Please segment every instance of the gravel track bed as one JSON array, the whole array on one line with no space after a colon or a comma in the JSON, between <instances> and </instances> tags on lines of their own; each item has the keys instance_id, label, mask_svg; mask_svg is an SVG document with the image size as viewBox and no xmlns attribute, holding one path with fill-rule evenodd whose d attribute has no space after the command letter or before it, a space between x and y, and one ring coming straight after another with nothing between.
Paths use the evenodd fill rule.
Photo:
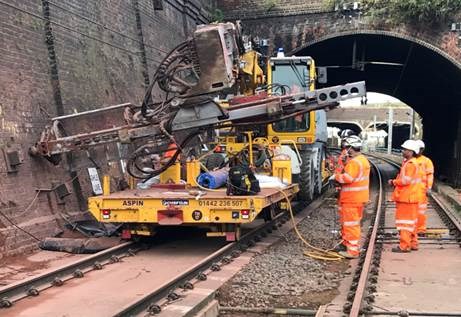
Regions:
<instances>
[{"instance_id":1,"label":"gravel track bed","mask_svg":"<svg viewBox=\"0 0 461 317\"><path fill-rule=\"evenodd\" d=\"M310 258L302 254L306 249L293 230L292 230L275 244L266 249L264 253L255 256L247 266L237 274L220 289L218 299L221 306L300 308L315 309L322 305L330 302L338 293L337 289L344 274L349 266L348 261L323 261ZM332 248L338 240L336 232L339 228L336 204L336 199L326 199L325 203L300 223L298 227L304 238L314 245L323 248ZM234 312L233 316L237 316Z\"/></svg>"}]
</instances>

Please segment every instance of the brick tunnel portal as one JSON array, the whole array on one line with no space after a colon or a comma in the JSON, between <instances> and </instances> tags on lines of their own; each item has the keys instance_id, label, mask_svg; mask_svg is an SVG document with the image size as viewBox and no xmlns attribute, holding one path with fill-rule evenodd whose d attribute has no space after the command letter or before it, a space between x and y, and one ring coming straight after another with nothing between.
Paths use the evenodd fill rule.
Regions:
<instances>
[{"instance_id":1,"label":"brick tunnel portal","mask_svg":"<svg viewBox=\"0 0 461 317\"><path fill-rule=\"evenodd\" d=\"M426 152L434 161L439 177L445 178L459 186L461 182L461 92L461 65L436 48L426 43L394 34L370 33L344 34L317 40L290 53L297 55L308 55L314 57L318 67L327 66L327 86L336 85L359 80L365 80L367 84L367 90L387 94L399 99L414 109L421 115L423 122L423 138L426 144Z\"/></svg>"}]
</instances>

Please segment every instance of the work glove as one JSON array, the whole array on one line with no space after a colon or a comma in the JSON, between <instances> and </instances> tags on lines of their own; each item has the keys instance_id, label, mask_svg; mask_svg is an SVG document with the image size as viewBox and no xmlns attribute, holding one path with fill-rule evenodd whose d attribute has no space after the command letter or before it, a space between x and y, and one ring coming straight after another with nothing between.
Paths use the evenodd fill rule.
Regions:
<instances>
[{"instance_id":1,"label":"work glove","mask_svg":"<svg viewBox=\"0 0 461 317\"><path fill-rule=\"evenodd\" d=\"M333 173L333 175L329 177L328 181L331 182L335 181L335 176Z\"/></svg>"}]
</instances>

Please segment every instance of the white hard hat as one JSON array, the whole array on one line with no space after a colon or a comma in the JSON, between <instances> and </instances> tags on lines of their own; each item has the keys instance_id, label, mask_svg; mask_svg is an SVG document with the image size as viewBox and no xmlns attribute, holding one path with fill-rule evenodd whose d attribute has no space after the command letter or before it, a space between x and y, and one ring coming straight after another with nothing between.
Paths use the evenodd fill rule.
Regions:
<instances>
[{"instance_id":1,"label":"white hard hat","mask_svg":"<svg viewBox=\"0 0 461 317\"><path fill-rule=\"evenodd\" d=\"M425 143L421 140L416 140L417 143L420 148L425 148Z\"/></svg>"},{"instance_id":2,"label":"white hard hat","mask_svg":"<svg viewBox=\"0 0 461 317\"><path fill-rule=\"evenodd\" d=\"M342 130L340 134L340 138L344 139L345 138L351 136L355 134L353 130L349 129L344 129L346 130Z\"/></svg>"},{"instance_id":3,"label":"white hard hat","mask_svg":"<svg viewBox=\"0 0 461 317\"><path fill-rule=\"evenodd\" d=\"M418 154L420 150L419 144L414 140L406 140L401 146L402 148L407 149L412 151L416 154Z\"/></svg>"},{"instance_id":4,"label":"white hard hat","mask_svg":"<svg viewBox=\"0 0 461 317\"><path fill-rule=\"evenodd\" d=\"M359 136L354 135L346 137L343 141L345 147L351 147L360 149L362 146L362 141Z\"/></svg>"}]
</instances>

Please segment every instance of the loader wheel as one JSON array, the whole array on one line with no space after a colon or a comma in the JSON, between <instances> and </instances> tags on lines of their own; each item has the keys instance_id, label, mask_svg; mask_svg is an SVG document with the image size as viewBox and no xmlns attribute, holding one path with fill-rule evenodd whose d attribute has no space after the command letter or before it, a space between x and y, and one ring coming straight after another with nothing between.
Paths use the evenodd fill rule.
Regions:
<instances>
[{"instance_id":1,"label":"loader wheel","mask_svg":"<svg viewBox=\"0 0 461 317\"><path fill-rule=\"evenodd\" d=\"M322 149L319 154L317 156L316 168L314 170L314 192L315 196L319 196L321 194L322 190L322 181L323 183L322 176L322 163L326 157Z\"/></svg>"},{"instance_id":2,"label":"loader wheel","mask_svg":"<svg viewBox=\"0 0 461 317\"><path fill-rule=\"evenodd\" d=\"M300 185L300 190L298 194L298 200L309 202L313 200L314 196L314 181L313 160L311 151L301 151L300 153L302 160L301 171L300 176L299 187Z\"/></svg>"}]
</instances>

